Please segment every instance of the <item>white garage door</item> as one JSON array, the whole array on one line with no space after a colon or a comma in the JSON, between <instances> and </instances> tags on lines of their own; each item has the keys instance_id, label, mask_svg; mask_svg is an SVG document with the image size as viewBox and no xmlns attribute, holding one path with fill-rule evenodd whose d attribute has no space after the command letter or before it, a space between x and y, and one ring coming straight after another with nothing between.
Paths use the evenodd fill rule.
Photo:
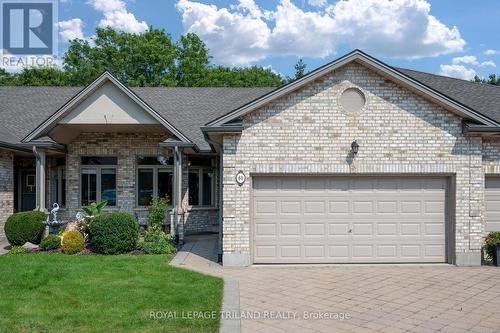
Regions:
<instances>
[{"instance_id":1,"label":"white garage door","mask_svg":"<svg viewBox=\"0 0 500 333\"><path fill-rule=\"evenodd\" d=\"M487 176L486 179L485 206L486 232L496 231L500 231L500 177Z\"/></svg>"},{"instance_id":2,"label":"white garage door","mask_svg":"<svg viewBox=\"0 0 500 333\"><path fill-rule=\"evenodd\" d=\"M445 262L445 226L446 178L380 177L288 177L266 176L253 178L253 259L255 263L314 263L383 262Z\"/></svg>"}]
</instances>

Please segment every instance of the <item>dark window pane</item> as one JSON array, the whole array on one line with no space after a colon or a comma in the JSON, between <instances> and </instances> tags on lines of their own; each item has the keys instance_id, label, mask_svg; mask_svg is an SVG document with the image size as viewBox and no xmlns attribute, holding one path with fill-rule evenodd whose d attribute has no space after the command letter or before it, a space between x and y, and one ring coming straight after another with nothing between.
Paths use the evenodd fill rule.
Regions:
<instances>
[{"instance_id":1,"label":"dark window pane","mask_svg":"<svg viewBox=\"0 0 500 333\"><path fill-rule=\"evenodd\" d=\"M88 156L83 156L82 158L81 156L81 161L82 165L117 165L117 157L108 157Z\"/></svg>"},{"instance_id":2,"label":"dark window pane","mask_svg":"<svg viewBox=\"0 0 500 333\"><path fill-rule=\"evenodd\" d=\"M213 185L214 173L212 172L203 171L203 193L202 195L203 205L207 206L212 205L212 187Z\"/></svg>"},{"instance_id":3,"label":"dark window pane","mask_svg":"<svg viewBox=\"0 0 500 333\"><path fill-rule=\"evenodd\" d=\"M211 167L212 167L212 162L213 158L211 157L197 157L189 156L189 162L191 166Z\"/></svg>"},{"instance_id":4,"label":"dark window pane","mask_svg":"<svg viewBox=\"0 0 500 333\"><path fill-rule=\"evenodd\" d=\"M81 177L81 206L87 206L96 201L96 191L97 181L96 183L97 170L92 168L83 168L81 172L82 172Z\"/></svg>"},{"instance_id":5,"label":"dark window pane","mask_svg":"<svg viewBox=\"0 0 500 333\"><path fill-rule=\"evenodd\" d=\"M138 156L137 159L137 164L140 165L160 165L162 164L158 161L157 156ZM173 165L173 157L168 157L167 155L167 164L169 165Z\"/></svg>"},{"instance_id":6,"label":"dark window pane","mask_svg":"<svg viewBox=\"0 0 500 333\"><path fill-rule=\"evenodd\" d=\"M116 206L116 169L101 169L101 200L106 200L108 206Z\"/></svg>"},{"instance_id":7,"label":"dark window pane","mask_svg":"<svg viewBox=\"0 0 500 333\"><path fill-rule=\"evenodd\" d=\"M151 204L153 195L153 169L138 169L138 206L146 206Z\"/></svg>"},{"instance_id":8,"label":"dark window pane","mask_svg":"<svg viewBox=\"0 0 500 333\"><path fill-rule=\"evenodd\" d=\"M170 205L172 202L173 177L173 176L171 171L161 170L162 169L158 170L158 194L159 198L164 198L168 196L167 200Z\"/></svg>"},{"instance_id":9,"label":"dark window pane","mask_svg":"<svg viewBox=\"0 0 500 333\"><path fill-rule=\"evenodd\" d=\"M62 170L61 193L61 206L65 207L66 205L66 183L65 170Z\"/></svg>"},{"instance_id":10,"label":"dark window pane","mask_svg":"<svg viewBox=\"0 0 500 333\"><path fill-rule=\"evenodd\" d=\"M189 184L189 205L199 205L199 173L197 172L189 172L189 180L188 178Z\"/></svg>"}]
</instances>

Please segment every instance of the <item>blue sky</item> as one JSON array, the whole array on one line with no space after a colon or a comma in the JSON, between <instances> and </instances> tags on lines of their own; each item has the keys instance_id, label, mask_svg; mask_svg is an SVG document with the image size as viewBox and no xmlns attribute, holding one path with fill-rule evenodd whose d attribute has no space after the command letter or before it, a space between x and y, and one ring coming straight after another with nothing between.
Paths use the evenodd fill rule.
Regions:
<instances>
[{"instance_id":1,"label":"blue sky","mask_svg":"<svg viewBox=\"0 0 500 333\"><path fill-rule=\"evenodd\" d=\"M284 75L292 75L295 62L302 57L311 70L350 51L354 48L359 48L392 65L467 79L476 74L483 77L491 73L500 73L500 38L495 31L500 10L500 0L352 0L211 0L60 0L59 18L61 53L68 46L64 39L77 37L90 39L96 27L108 25L120 30L139 33L149 26L165 29L175 40L182 34L189 31L196 32L210 47L215 64L246 66L255 64L270 68Z\"/></svg>"}]
</instances>

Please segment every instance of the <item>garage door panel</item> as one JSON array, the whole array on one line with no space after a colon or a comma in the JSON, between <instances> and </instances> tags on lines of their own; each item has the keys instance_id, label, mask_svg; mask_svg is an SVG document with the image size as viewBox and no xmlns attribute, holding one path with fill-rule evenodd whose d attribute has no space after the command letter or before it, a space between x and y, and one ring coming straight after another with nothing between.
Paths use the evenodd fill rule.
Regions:
<instances>
[{"instance_id":1,"label":"garage door panel","mask_svg":"<svg viewBox=\"0 0 500 333\"><path fill-rule=\"evenodd\" d=\"M485 219L486 223L485 228L487 232L500 231L500 176L487 176L485 180Z\"/></svg>"},{"instance_id":2,"label":"garage door panel","mask_svg":"<svg viewBox=\"0 0 500 333\"><path fill-rule=\"evenodd\" d=\"M306 263L391 262L445 262L445 214L446 180L393 177L382 178L366 177L351 178L347 177L270 177L275 179L260 185L261 180L269 177L254 178L254 262L259 263Z\"/></svg>"}]
</instances>

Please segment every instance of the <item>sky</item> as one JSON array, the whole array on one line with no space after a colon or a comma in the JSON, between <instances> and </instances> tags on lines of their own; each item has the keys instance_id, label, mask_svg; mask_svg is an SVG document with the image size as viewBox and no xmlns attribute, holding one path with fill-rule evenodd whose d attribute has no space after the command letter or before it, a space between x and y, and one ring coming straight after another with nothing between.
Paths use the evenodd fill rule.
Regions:
<instances>
[{"instance_id":1,"label":"sky","mask_svg":"<svg viewBox=\"0 0 500 333\"><path fill-rule=\"evenodd\" d=\"M293 67L299 58L303 58L308 70L312 70L357 48L391 65L470 80L475 74L483 78L492 73L500 73L500 39L497 22L500 12L500 1L494 0L249 0L60 0L59 15L60 55L68 47L67 40L75 38L91 38L96 27L110 26L118 30L140 34L151 26L165 29L176 41L181 34L189 32L197 33L209 47L213 64L232 66L246 66L257 65L269 68L285 76L293 76Z\"/></svg>"}]
</instances>

